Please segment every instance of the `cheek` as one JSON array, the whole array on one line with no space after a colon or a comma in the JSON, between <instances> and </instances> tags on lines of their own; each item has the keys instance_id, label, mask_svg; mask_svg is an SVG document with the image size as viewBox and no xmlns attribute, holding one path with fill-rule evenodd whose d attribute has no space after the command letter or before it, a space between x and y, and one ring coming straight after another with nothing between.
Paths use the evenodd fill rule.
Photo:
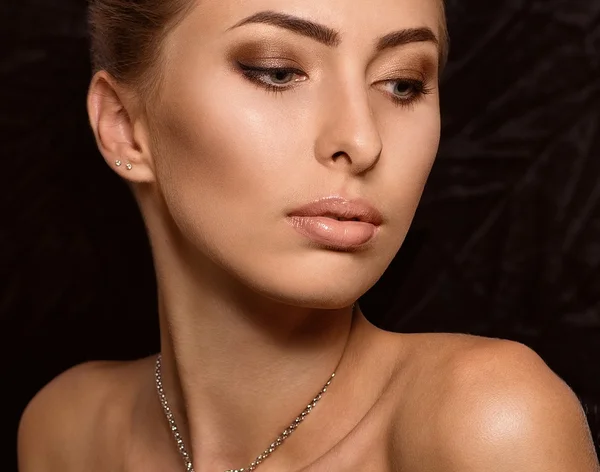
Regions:
<instances>
[{"instance_id":1,"label":"cheek","mask_svg":"<svg viewBox=\"0 0 600 472\"><path fill-rule=\"evenodd\" d=\"M184 96L188 100L166 113L162 122L166 129L166 146L170 154L163 159L169 175L178 185L197 184L203 188L213 187L218 191L224 191L234 186L239 192L244 186L252 184L252 179L246 178L253 173L259 173L264 162L256 158L263 154L263 148L268 148L268 144L260 133L265 126L260 117L254 116L234 99L229 99L219 96L218 89L211 96L200 89Z\"/></svg>"},{"instance_id":2,"label":"cheek","mask_svg":"<svg viewBox=\"0 0 600 472\"><path fill-rule=\"evenodd\" d=\"M383 129L386 154L382 159L385 163L381 172L382 182L380 190L388 200L393 217L399 225L406 226L410 223L420 200L425 185L438 151L441 125L439 112L433 99L431 105L418 107L412 112L408 112L400 118L396 117L394 121L388 119Z\"/></svg>"},{"instance_id":3,"label":"cheek","mask_svg":"<svg viewBox=\"0 0 600 472\"><path fill-rule=\"evenodd\" d=\"M252 220L262 221L271 214L277 216L283 208L285 195L281 183L289 180L291 157L300 153L299 117L285 112L279 100L265 99L264 93L251 85L241 83L241 78L232 77L231 73L221 75L214 73L207 77L200 77L196 80L180 78L178 87L166 88L174 91L157 117L161 127L162 151L157 167L161 188L171 212L180 226L186 226L186 233L214 231L223 236L237 230L236 222ZM248 233L258 232L257 227ZM200 84L192 88L191 83Z\"/></svg>"}]
</instances>

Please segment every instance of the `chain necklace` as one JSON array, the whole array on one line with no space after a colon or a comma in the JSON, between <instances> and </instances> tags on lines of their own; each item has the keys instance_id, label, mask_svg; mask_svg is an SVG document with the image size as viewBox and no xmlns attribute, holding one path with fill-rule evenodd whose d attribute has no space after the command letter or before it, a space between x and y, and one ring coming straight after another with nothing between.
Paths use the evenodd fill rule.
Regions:
<instances>
[{"instance_id":1,"label":"chain necklace","mask_svg":"<svg viewBox=\"0 0 600 472\"><path fill-rule=\"evenodd\" d=\"M278 436L274 442L248 466L240 469L231 469L224 472L248 472L253 471L281 445L295 430L298 426L313 409L326 391L331 382L336 375L334 371L321 390L293 422ZM188 452L175 421L173 413L169 405L163 388L161 372L161 354L158 354L155 369L156 386L159 398L161 403L167 420L185 465L186 472L194 472L191 455ZM355 306L353 304L353 314ZM341 357L336 369L341 361Z\"/></svg>"}]
</instances>

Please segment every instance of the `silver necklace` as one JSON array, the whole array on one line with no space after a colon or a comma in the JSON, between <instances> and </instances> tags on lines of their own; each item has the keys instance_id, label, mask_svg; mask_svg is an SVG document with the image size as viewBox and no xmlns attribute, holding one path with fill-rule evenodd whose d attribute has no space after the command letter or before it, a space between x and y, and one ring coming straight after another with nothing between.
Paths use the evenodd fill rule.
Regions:
<instances>
[{"instance_id":1,"label":"silver necklace","mask_svg":"<svg viewBox=\"0 0 600 472\"><path fill-rule=\"evenodd\" d=\"M231 469L224 472L248 472L253 471L281 445L285 441L312 410L316 405L326 391L331 382L336 375L334 371L321 390L293 422L278 436L274 442L248 466L240 469ZM159 398L161 403L167 420L185 465L186 472L194 472L191 455L188 452L178 428L164 392L161 374L161 354L158 354L155 369L156 386ZM352 310L354 315L355 304L353 305ZM341 361L341 357L338 365Z\"/></svg>"}]
</instances>

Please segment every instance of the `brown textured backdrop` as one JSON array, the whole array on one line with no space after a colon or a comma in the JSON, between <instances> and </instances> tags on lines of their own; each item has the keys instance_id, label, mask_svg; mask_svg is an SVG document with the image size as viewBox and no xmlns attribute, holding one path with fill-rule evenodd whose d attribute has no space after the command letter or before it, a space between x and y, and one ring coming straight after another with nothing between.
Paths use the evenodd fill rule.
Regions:
<instances>
[{"instance_id":1,"label":"brown textured backdrop","mask_svg":"<svg viewBox=\"0 0 600 472\"><path fill-rule=\"evenodd\" d=\"M390 270L361 301L366 314L379 326L396 331L457 331L518 340L534 348L575 391L584 403L597 445L600 435L600 0L452 0L447 3L452 50L442 87L443 138L438 158L411 231ZM100 159L87 123L85 99L89 70L83 0L3 0L0 4L0 172L2 188L0 238L0 347L4 365L0 393L5 416L3 437L14 438L20 412L36 391L59 372L83 360L133 358L158 350L153 269L141 220L125 186ZM0 470L15 471L14 439L6 443Z\"/></svg>"}]
</instances>

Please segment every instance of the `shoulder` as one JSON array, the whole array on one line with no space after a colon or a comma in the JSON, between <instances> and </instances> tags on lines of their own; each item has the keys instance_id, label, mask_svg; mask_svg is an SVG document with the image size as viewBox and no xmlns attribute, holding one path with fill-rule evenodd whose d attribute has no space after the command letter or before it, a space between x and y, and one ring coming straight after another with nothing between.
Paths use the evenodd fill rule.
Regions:
<instances>
[{"instance_id":1,"label":"shoulder","mask_svg":"<svg viewBox=\"0 0 600 472\"><path fill-rule=\"evenodd\" d=\"M126 377L123 371L127 363L107 361L92 361L72 367L55 378L39 391L28 404L21 417L18 432L18 450L19 472L65 471L89 469L85 462L89 445L94 443L97 448L102 441L98 435L109 418L111 406L114 402L109 401L116 392L122 391L123 382Z\"/></svg>"},{"instance_id":2,"label":"shoulder","mask_svg":"<svg viewBox=\"0 0 600 472\"><path fill-rule=\"evenodd\" d=\"M522 344L512 341L472 336L450 336L442 355L438 356L431 374L436 376L437 392L429 397L436 400L431 404L431 438L448 470L485 470L491 472L547 472L571 470L581 472L599 472L597 460L583 409L578 399L569 386L550 369L535 351Z\"/></svg>"}]
</instances>

